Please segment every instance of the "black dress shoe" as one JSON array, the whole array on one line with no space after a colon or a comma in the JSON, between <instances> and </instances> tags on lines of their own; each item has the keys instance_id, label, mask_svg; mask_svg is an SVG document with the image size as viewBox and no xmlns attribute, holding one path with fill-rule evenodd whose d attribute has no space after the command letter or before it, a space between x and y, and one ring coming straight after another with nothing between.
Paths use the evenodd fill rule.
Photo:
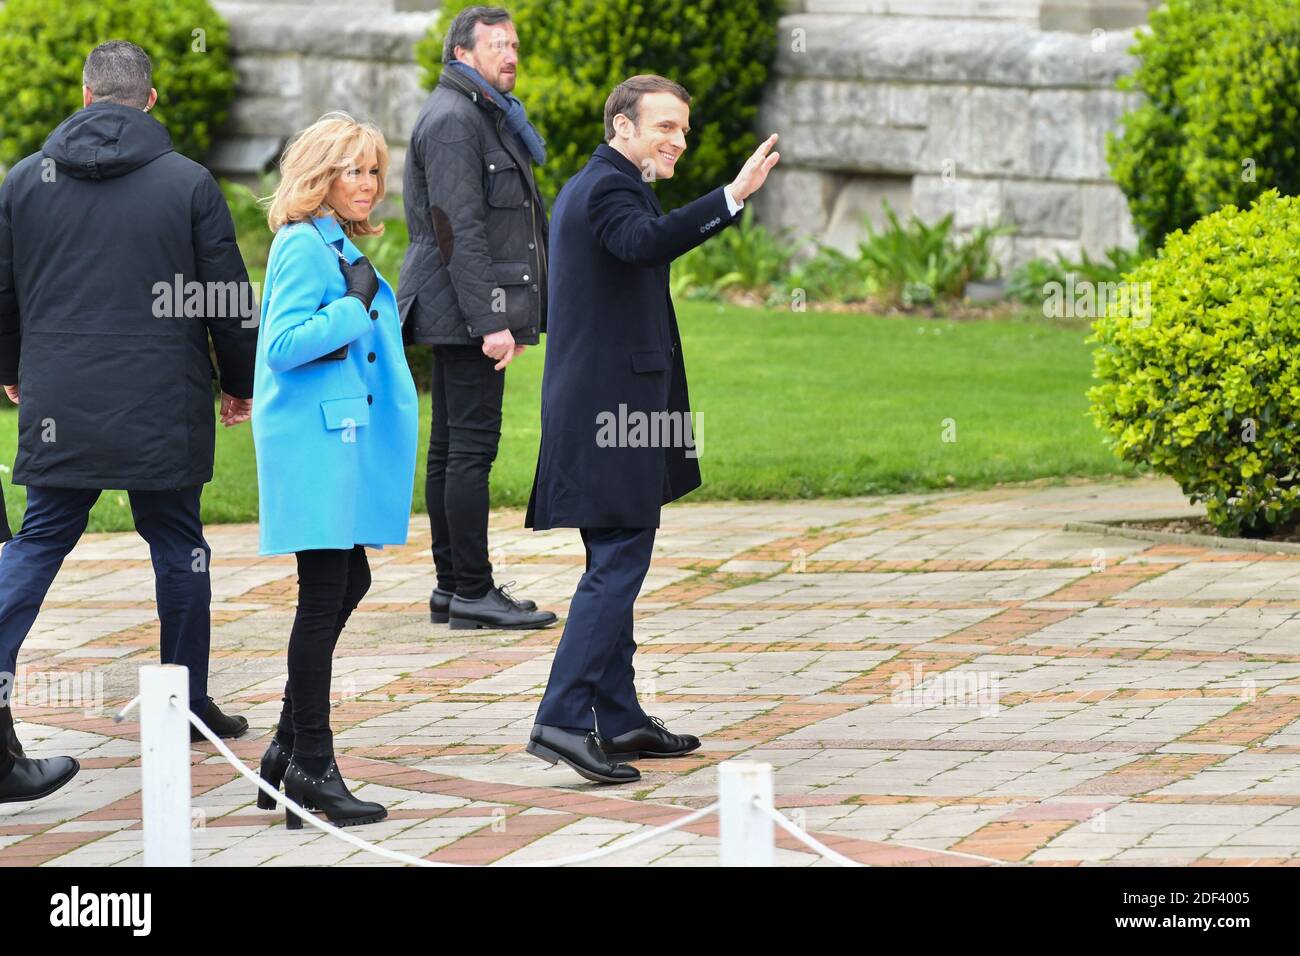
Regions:
<instances>
[{"instance_id":1,"label":"black dress shoe","mask_svg":"<svg viewBox=\"0 0 1300 956\"><path fill-rule=\"evenodd\" d=\"M450 629L535 629L549 626L557 622L557 616L551 612L527 609L504 593L501 588L493 587L481 598L469 600L454 595L449 606Z\"/></svg>"},{"instance_id":2,"label":"black dress shoe","mask_svg":"<svg viewBox=\"0 0 1300 956\"><path fill-rule=\"evenodd\" d=\"M437 588L432 592L429 603L432 624L448 623L451 601L454 596L452 592ZM537 606L534 601L526 599L517 599L509 596L508 589L513 582L509 582L500 588L516 605L527 611L536 611Z\"/></svg>"},{"instance_id":3,"label":"black dress shoe","mask_svg":"<svg viewBox=\"0 0 1300 956\"><path fill-rule=\"evenodd\" d=\"M248 731L248 721L240 716L228 716L221 711L209 696L205 710L197 715L204 724L219 738L233 739L241 736ZM191 725L191 742L198 742L206 739L197 729Z\"/></svg>"},{"instance_id":4,"label":"black dress shoe","mask_svg":"<svg viewBox=\"0 0 1300 956\"><path fill-rule=\"evenodd\" d=\"M286 772L291 758L292 749L282 746L278 738L273 738L260 762L260 775L263 781L278 790ZM262 810L274 810L278 803L260 789L257 792L257 807ZM314 810L313 805L303 804L306 809Z\"/></svg>"},{"instance_id":5,"label":"black dress shoe","mask_svg":"<svg viewBox=\"0 0 1300 956\"><path fill-rule=\"evenodd\" d=\"M329 822L339 828L383 821L389 812L380 804L360 800L351 794L341 776L336 762L332 759L323 777L315 778L303 770L291 759L286 770L284 781L285 795L307 809L314 808L325 813ZM303 829L303 820L292 810L286 807L286 827L291 830Z\"/></svg>"},{"instance_id":6,"label":"black dress shoe","mask_svg":"<svg viewBox=\"0 0 1300 956\"><path fill-rule=\"evenodd\" d=\"M0 780L0 804L33 801L51 795L65 785L78 773L80 766L78 761L70 757L55 757L43 759L20 758L15 760L12 770Z\"/></svg>"},{"instance_id":7,"label":"black dress shoe","mask_svg":"<svg viewBox=\"0 0 1300 956\"><path fill-rule=\"evenodd\" d=\"M648 725L611 738L601 740L601 749L610 760L632 760L640 758L666 758L682 756L696 750L700 745L699 739L691 735L680 735L669 732L659 718L651 717Z\"/></svg>"},{"instance_id":8,"label":"black dress shoe","mask_svg":"<svg viewBox=\"0 0 1300 956\"><path fill-rule=\"evenodd\" d=\"M579 734L550 726L534 724L526 751L553 765L561 760L582 776L598 783L614 784L634 782L640 779L640 772L629 764L612 762L603 752L594 733Z\"/></svg>"}]
</instances>

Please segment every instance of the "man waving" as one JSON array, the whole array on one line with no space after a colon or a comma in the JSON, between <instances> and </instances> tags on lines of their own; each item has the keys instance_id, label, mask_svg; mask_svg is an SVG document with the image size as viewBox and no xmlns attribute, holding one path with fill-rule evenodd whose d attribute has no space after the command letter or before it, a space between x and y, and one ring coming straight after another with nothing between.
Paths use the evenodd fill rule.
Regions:
<instances>
[{"instance_id":1,"label":"man waving","mask_svg":"<svg viewBox=\"0 0 1300 956\"><path fill-rule=\"evenodd\" d=\"M660 76L640 75L618 84L605 103L605 141L558 195L551 222L548 344L543 377L541 449L526 525L533 528L577 527L586 548L587 566L574 597L527 750L551 764L561 760L588 779L605 783L632 782L641 775L629 762L642 757L677 757L699 747L697 737L673 734L640 708L634 687L633 605L649 567L661 507L700 485L680 338L669 290L669 263L734 222L746 198L760 188L778 159L773 135L756 150L733 181L665 215L649 182L672 177L686 147L691 99L684 87ZM630 434L610 422L639 420L667 435Z\"/></svg>"}]
</instances>

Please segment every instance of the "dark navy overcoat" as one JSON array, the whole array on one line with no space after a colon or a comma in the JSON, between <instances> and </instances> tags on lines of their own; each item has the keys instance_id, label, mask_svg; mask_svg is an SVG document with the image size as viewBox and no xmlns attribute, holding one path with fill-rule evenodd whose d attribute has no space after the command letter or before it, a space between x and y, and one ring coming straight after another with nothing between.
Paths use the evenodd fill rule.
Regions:
<instances>
[{"instance_id":1,"label":"dark navy overcoat","mask_svg":"<svg viewBox=\"0 0 1300 956\"><path fill-rule=\"evenodd\" d=\"M560 191L551 220L548 333L544 368L539 459L525 524L532 528L659 527L661 506L692 491L701 484L700 466L686 429L690 408L680 337L669 289L669 263L733 222L722 186L666 215L637 167L617 151L602 143L585 166Z\"/></svg>"}]
</instances>

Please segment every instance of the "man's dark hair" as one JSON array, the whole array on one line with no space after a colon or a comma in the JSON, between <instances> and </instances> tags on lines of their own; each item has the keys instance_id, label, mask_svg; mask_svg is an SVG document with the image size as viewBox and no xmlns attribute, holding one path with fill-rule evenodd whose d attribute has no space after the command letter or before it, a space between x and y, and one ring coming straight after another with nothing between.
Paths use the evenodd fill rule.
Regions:
<instances>
[{"instance_id":1,"label":"man's dark hair","mask_svg":"<svg viewBox=\"0 0 1300 956\"><path fill-rule=\"evenodd\" d=\"M475 29L477 24L494 25L511 20L510 13L503 7L473 6L465 9L454 18L448 29L444 41L443 64L451 63L456 59L455 50L458 46L468 50L474 49L475 41Z\"/></svg>"},{"instance_id":2,"label":"man's dark hair","mask_svg":"<svg viewBox=\"0 0 1300 956\"><path fill-rule=\"evenodd\" d=\"M638 123L640 100L645 94L659 92L669 92L690 106L691 100L690 93L681 85L660 75L645 74L632 77L618 84L607 98L604 109L605 139L607 143L615 138L614 117L621 113L633 122L634 126Z\"/></svg>"},{"instance_id":3,"label":"man's dark hair","mask_svg":"<svg viewBox=\"0 0 1300 956\"><path fill-rule=\"evenodd\" d=\"M106 101L141 109L147 108L152 81L151 61L143 49L130 41L113 40L101 44L90 52L83 69L83 85L91 90L93 101Z\"/></svg>"}]
</instances>

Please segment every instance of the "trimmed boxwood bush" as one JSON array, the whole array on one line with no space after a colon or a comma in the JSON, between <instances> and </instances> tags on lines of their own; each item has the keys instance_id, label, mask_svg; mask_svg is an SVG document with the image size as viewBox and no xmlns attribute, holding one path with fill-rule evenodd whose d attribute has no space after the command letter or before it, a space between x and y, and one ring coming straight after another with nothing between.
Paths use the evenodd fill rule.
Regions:
<instances>
[{"instance_id":1,"label":"trimmed boxwood bush","mask_svg":"<svg viewBox=\"0 0 1300 956\"><path fill-rule=\"evenodd\" d=\"M1269 191L1245 212L1229 205L1188 229L1172 233L1158 256L1137 266L1127 277L1131 283L1149 283L1150 312L1113 307L1094 323L1095 376L1101 383L1090 390L1093 417L1122 459L1148 466L1175 479L1193 502L1205 501L1208 517L1223 534L1264 536L1300 518L1300 361L1300 200Z\"/></svg>"},{"instance_id":2,"label":"trimmed boxwood bush","mask_svg":"<svg viewBox=\"0 0 1300 956\"><path fill-rule=\"evenodd\" d=\"M1299 0L1171 0L1151 14L1150 31L1140 34L1133 51L1142 60L1135 73L1120 80L1120 88L1144 94L1142 105L1122 118L1123 134L1110 137L1109 152L1112 173L1126 195L1144 252L1153 252L1174 229L1187 229L1201 217L1228 204L1245 206L1271 187L1288 196L1300 193L1300 13Z\"/></svg>"},{"instance_id":3,"label":"trimmed boxwood bush","mask_svg":"<svg viewBox=\"0 0 1300 956\"><path fill-rule=\"evenodd\" d=\"M97 45L111 39L131 40L150 55L158 101L151 114L167 127L177 151L198 160L203 157L233 98L235 78L230 63L228 29L207 0L10 0L0 10L0 164L7 166L38 150L51 130L82 106L81 75L86 56Z\"/></svg>"},{"instance_id":4,"label":"trimmed boxwood bush","mask_svg":"<svg viewBox=\"0 0 1300 956\"><path fill-rule=\"evenodd\" d=\"M538 173L539 188L549 199L584 163L603 138L603 106L616 83L639 73L658 73L683 84L692 95L690 146L673 178L655 185L662 205L670 209L731 180L758 143L754 127L761 92L776 51L776 23L782 0L659 0L651 4L640 0L517 0L503 4L511 13L520 38L520 67L517 94L548 145L548 162ZM440 75L444 31L456 14L473 3L463 0L443 0L440 19L415 49L429 89Z\"/></svg>"}]
</instances>

